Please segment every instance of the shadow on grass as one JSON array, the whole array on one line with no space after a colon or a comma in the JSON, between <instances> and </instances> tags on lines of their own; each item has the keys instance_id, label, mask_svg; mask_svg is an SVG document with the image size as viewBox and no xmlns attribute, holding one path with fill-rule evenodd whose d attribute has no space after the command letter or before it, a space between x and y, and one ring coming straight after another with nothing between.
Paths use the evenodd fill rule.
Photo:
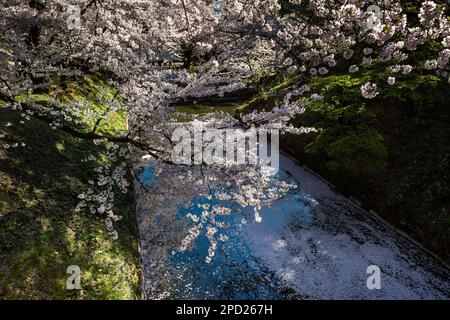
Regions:
<instances>
[{"instance_id":1,"label":"shadow on grass","mask_svg":"<svg viewBox=\"0 0 450 320\"><path fill-rule=\"evenodd\" d=\"M77 195L85 190L87 181L95 176L94 171L95 163L80 161L89 155L100 156L103 149L88 141L83 141L50 129L48 125L34 120L18 125L20 117L17 113L0 110L2 124L8 121L15 124L10 128L1 127L0 132L6 135L5 139L8 143L25 142L26 146L8 150L0 149L0 299L134 299L137 295L138 272L136 244L129 225L128 215L133 209L131 195L121 197L115 211L124 218L118 223L119 240L112 242L105 228L102 216L85 212L77 213L74 210L78 202ZM79 265L82 273L81 284L83 289L79 291L66 291L67 267L71 265Z\"/></svg>"}]
</instances>

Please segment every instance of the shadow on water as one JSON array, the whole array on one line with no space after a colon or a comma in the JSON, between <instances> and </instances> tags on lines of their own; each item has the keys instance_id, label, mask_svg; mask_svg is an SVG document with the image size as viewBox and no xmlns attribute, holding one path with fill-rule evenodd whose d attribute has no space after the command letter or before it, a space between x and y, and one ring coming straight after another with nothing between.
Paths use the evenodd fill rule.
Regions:
<instances>
[{"instance_id":1,"label":"shadow on water","mask_svg":"<svg viewBox=\"0 0 450 320\"><path fill-rule=\"evenodd\" d=\"M168 269L172 270L174 276L170 280L170 298L177 299L271 299L302 298L299 294L295 293L275 272L267 268L260 258L254 256L254 245L245 235L247 227L254 224L276 227L276 218L268 213L261 223L256 223L252 212L228 201L208 200L204 198L193 198L188 206L179 205L176 219L185 219L189 213L201 219L202 210L201 205L206 204L213 205L222 205L230 207L235 214L216 217L217 221L223 222L229 226L218 231L227 237L227 241L219 241L215 254L210 263L205 261L211 243L203 231L186 251L181 251L176 247L169 248L164 252ZM157 184L153 173L154 163L150 162L146 165L139 178L148 191L157 189ZM290 195L303 207L302 216L305 223L311 220L311 199L306 195L296 191ZM153 224L160 224L164 226L164 217L157 215L153 220ZM283 171L284 180L293 180Z\"/></svg>"},{"instance_id":2,"label":"shadow on water","mask_svg":"<svg viewBox=\"0 0 450 320\"><path fill-rule=\"evenodd\" d=\"M300 181L300 187L261 211L262 223L255 222L250 208L231 207L234 211L241 208L241 213L220 217L221 221L226 222L230 226L217 231L229 237L225 242L218 241L216 252L210 263L205 262L210 242L204 231L186 251L179 251L181 243L172 241L177 230L160 215L150 223L163 229L173 228L157 242L141 244L147 248L143 256L147 298L160 297L174 299L300 299L304 298L323 299L384 299L388 298L407 299L448 299L450 295L450 272L419 248L386 227L352 202L328 188L323 182L300 167L285 166L287 161L284 157L281 162L280 178L290 181L295 180ZM188 229L192 222L185 216L190 213L200 218L202 210L199 206L208 200L194 197L187 206L180 205L172 218L187 224ZM383 286L382 290L369 290L366 285L368 266L374 264L381 266ZM151 188L157 189L152 172L152 166L148 165L140 177ZM150 213L141 212L144 216Z\"/></svg>"}]
</instances>

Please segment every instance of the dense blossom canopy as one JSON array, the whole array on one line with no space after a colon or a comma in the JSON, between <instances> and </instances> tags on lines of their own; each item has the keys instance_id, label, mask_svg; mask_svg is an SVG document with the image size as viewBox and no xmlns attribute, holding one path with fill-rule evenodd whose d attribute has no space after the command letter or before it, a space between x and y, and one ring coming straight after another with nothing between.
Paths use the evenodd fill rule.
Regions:
<instances>
[{"instance_id":1,"label":"dense blossom canopy","mask_svg":"<svg viewBox=\"0 0 450 320\"><path fill-rule=\"evenodd\" d=\"M114 191L128 192L128 160L139 166L144 155L158 162L156 172L167 180L160 187L189 198L192 188L181 187L186 184L195 185L199 196L232 200L243 206L253 206L257 221L259 210L293 187L276 179L257 166L244 168L230 164L223 166L172 166L170 154L173 143L169 137L181 117L190 121L181 125L196 123L204 130L216 128L255 127L295 133L309 132L316 129L306 127L294 128L290 120L304 111L307 104L327 93L313 91L303 80L325 75L345 61L358 57L359 63L349 66L348 73L358 73L361 66L383 62L390 76L384 83L368 82L361 87L361 99L374 99L379 95L377 87L398 84L396 73L431 72L447 79L450 54L450 22L445 2L422 1L417 15L404 12L408 1L331 0L124 0L119 2L114 0L0 0L0 98L2 107L20 111L23 117L21 123L0 123L4 126L24 126L33 117L46 122L53 128L107 146L107 155L116 165L100 167L80 199L79 209L87 208L93 212L107 215L106 224L113 237L117 236L112 222L120 218L113 213ZM180 115L172 106L174 102L213 96L221 97L247 87L262 75L279 72L299 76L286 90L281 105L265 112L255 111L238 120L220 112L203 115ZM33 99L33 90L43 83L52 83L55 79L76 80L99 72L107 77L108 84L97 98L108 107L104 113L93 112L85 100L54 98L46 104L38 103ZM226 207L204 205L202 218L189 233L182 245L183 249L204 229L211 242L210 259L213 255L220 226L214 216L231 213ZM99 134L97 130L100 123L109 121L112 113L123 109L128 119L128 128L113 135ZM412 65L406 62L412 53L433 42L439 50ZM8 136L0 136L0 148L20 148L18 143L8 143ZM88 123L97 123L90 129Z\"/></svg>"}]
</instances>

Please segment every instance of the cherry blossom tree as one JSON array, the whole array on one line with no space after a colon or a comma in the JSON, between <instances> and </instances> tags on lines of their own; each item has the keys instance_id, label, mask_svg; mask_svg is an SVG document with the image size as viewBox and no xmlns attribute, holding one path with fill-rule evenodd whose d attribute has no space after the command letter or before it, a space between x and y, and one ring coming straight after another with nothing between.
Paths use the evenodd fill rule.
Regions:
<instances>
[{"instance_id":1,"label":"cherry blossom tree","mask_svg":"<svg viewBox=\"0 0 450 320\"><path fill-rule=\"evenodd\" d=\"M351 0L128 0L119 2L112 0L0 0L0 93L1 107L18 111L24 119L18 123L0 123L5 126L26 126L31 117L46 122L53 128L107 147L106 156L115 164L97 168L98 176L93 178L80 198L79 208L106 215L106 225L113 237L117 237L113 222L120 218L114 214L115 191L127 192L131 182L126 180L130 162L134 164L133 173L138 172L149 158L157 162L156 171L161 178L162 198L173 193L185 199L193 196L191 188L182 187L188 184L195 187L197 195L231 201L254 208L255 219L259 220L259 210L295 187L278 180L259 166L237 166L231 162L223 166L202 164L187 166L174 164L171 159L173 144L171 134L176 127L201 125L202 130L230 128L255 128L297 133L311 132L314 128L293 128L291 121L312 101L320 98L321 93L313 92L306 83L308 78L324 76L333 68L351 62L348 73L358 73L361 66L379 63L391 74L384 83L368 82L361 87L361 99L375 99L379 94L377 87L397 84L395 73L407 74L415 71L436 72L447 79L450 54L450 22L445 2L422 1L415 16L405 11L408 1L379 0L375 1ZM281 105L269 111L251 113L238 120L224 113L212 112L206 115L182 115L173 108L174 102L205 97L227 95L252 85L264 74L284 73L297 78L285 90ZM35 103L32 93L39 85L59 79L62 86L71 81L75 82L98 72L107 78L108 84L97 98L107 107L106 111L93 112L84 99L62 99L55 95L47 104ZM212 243L208 258L213 256L217 238L221 238L216 216L230 213L228 207L205 205L201 219L189 231L181 245L184 250L203 229ZM128 129L109 135L98 132L99 124L109 121L112 113L124 110L128 123ZM433 42L439 49L424 60L409 62L410 55ZM0 136L0 146L7 149L21 146L8 141L8 136ZM154 201L143 192L140 201L148 204Z\"/></svg>"}]
</instances>

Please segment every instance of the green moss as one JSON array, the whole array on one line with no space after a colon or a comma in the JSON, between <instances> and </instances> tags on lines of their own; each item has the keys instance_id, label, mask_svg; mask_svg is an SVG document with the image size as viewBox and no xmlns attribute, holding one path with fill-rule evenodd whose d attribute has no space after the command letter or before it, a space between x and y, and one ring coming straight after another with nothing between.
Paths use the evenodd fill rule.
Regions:
<instances>
[{"instance_id":1,"label":"green moss","mask_svg":"<svg viewBox=\"0 0 450 320\"><path fill-rule=\"evenodd\" d=\"M100 134L115 135L126 130L127 126L126 116L123 107L116 110L110 110L107 104L113 101L120 104L121 97L116 95L117 91L101 79L100 75L88 76L81 79L76 79L64 82L65 90L63 90L59 87L55 87L54 90L47 94L24 93L14 97L19 101L31 101L35 103L43 105L54 104L55 106L66 103L76 102L85 104L85 112L93 115L87 118L82 114L79 120L84 124L77 129L84 132L92 132L99 119L104 118L97 124L96 132Z\"/></svg>"},{"instance_id":2,"label":"green moss","mask_svg":"<svg viewBox=\"0 0 450 320\"><path fill-rule=\"evenodd\" d=\"M371 175L383 173L387 166L388 153L387 149L383 143L383 138L375 129L363 128L357 131L353 131L339 137L327 146L326 151L331 160L326 164L328 168L337 174L344 174L356 178L363 178Z\"/></svg>"},{"instance_id":3,"label":"green moss","mask_svg":"<svg viewBox=\"0 0 450 320\"><path fill-rule=\"evenodd\" d=\"M230 103L222 104L217 104L216 105L210 104L196 104L176 106L176 111L188 114L195 114L200 115L209 113L214 112L224 112L229 114L233 116L238 108L239 108L239 104Z\"/></svg>"}]
</instances>

